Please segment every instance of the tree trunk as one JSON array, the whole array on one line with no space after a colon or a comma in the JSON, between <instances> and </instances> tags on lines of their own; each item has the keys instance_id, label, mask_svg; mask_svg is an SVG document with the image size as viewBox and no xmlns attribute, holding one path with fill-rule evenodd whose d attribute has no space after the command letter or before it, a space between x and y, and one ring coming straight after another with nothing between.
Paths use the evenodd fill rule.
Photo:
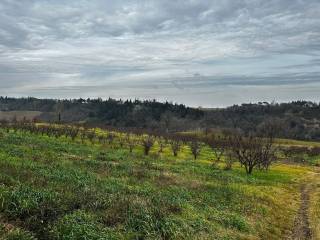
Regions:
<instances>
[{"instance_id":1,"label":"tree trunk","mask_svg":"<svg viewBox=\"0 0 320 240\"><path fill-rule=\"evenodd\" d=\"M251 175L254 167L253 165L250 165L248 170L247 174Z\"/></svg>"}]
</instances>

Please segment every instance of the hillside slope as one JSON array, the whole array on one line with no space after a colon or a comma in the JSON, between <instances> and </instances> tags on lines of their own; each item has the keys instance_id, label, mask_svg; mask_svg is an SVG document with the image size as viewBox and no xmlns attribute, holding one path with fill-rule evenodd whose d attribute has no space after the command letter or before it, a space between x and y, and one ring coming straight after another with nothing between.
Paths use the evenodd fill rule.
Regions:
<instances>
[{"instance_id":1,"label":"hillside slope","mask_svg":"<svg viewBox=\"0 0 320 240\"><path fill-rule=\"evenodd\" d=\"M136 147L131 155L127 149L108 144L91 143L86 139L82 144L81 139L55 138L26 133L0 130L0 219L2 227L0 234L4 239L247 239L283 239L292 235L295 218L300 205L300 183L312 170L307 167L280 164L273 166L269 172L255 172L253 176L247 176L243 170L237 167L230 171L225 171L218 167L213 168L210 161L211 153L204 150L197 161L193 160L186 145L177 158L171 156L169 149L165 149L160 155L155 145L150 156L143 156L141 147Z\"/></svg>"}]
</instances>

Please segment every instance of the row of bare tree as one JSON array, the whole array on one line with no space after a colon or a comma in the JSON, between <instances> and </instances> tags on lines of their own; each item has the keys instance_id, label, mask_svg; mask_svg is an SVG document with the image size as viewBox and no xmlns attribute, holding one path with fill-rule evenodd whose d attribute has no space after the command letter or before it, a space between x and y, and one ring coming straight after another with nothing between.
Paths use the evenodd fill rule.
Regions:
<instances>
[{"instance_id":1,"label":"row of bare tree","mask_svg":"<svg viewBox=\"0 0 320 240\"><path fill-rule=\"evenodd\" d=\"M233 162L238 161L245 169L247 174L251 174L254 168L268 170L269 166L276 160L276 148L274 145L274 139L273 134L268 133L263 136L259 136L251 134L244 134L236 131L226 135L216 135L212 134L204 136L193 134L183 134L181 133L169 134L165 132L153 132L140 129L119 129L109 128L104 131L95 131L97 130L78 126L41 124L29 123L6 123L2 122L0 126L8 131L24 131L58 138L61 137L66 137L75 141L79 139L83 142L88 141L92 143L98 142L102 144L108 144L113 147L117 146L121 148L127 147L131 153L137 145L142 146L144 154L148 155L156 143L161 154L166 146L171 149L173 156L177 157L183 146L188 145L195 160L198 158L204 146L209 146L212 150L214 156L213 165L217 165L224 158L226 165L226 169L231 169Z\"/></svg>"}]
</instances>

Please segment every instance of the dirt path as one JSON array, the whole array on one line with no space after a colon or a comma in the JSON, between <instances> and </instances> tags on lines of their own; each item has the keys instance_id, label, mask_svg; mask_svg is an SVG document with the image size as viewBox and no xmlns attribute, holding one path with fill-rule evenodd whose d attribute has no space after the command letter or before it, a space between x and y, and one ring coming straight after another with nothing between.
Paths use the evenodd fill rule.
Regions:
<instances>
[{"instance_id":1,"label":"dirt path","mask_svg":"<svg viewBox=\"0 0 320 240\"><path fill-rule=\"evenodd\" d=\"M301 190L300 188L301 194L301 200L300 207L298 212L294 223L294 227L292 236L291 240L308 240L312 239L312 234L309 221L309 214L308 214L310 202L309 204L309 198L310 192L311 190L309 185L305 183L301 185Z\"/></svg>"}]
</instances>

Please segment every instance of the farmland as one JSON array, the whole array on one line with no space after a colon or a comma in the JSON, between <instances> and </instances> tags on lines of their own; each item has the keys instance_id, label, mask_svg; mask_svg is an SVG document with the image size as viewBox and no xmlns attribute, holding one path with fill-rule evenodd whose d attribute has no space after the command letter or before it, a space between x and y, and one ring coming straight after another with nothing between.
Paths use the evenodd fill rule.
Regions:
<instances>
[{"instance_id":1,"label":"farmland","mask_svg":"<svg viewBox=\"0 0 320 240\"><path fill-rule=\"evenodd\" d=\"M188 145L182 144L177 157L173 155L170 146L165 143L161 152L159 142L155 141L147 156L141 143L134 145L131 153L129 145L120 143L126 137L123 133L115 132L113 141L99 141L99 138L82 138L79 133L73 138L66 136L54 136L4 127L0 132L0 175L1 239L295 239L304 229L300 230L303 213L308 213L308 225L314 237L319 236L319 192L317 167L310 163L318 161L315 156L306 164L275 162L268 171L255 171L249 176L236 162L230 170L225 170L224 160L212 166L213 154L209 147L203 146L199 157L195 160ZM308 209L301 213L302 195L302 185L308 190L307 195L312 200ZM94 129L95 134L107 137L109 133L99 129Z\"/></svg>"},{"instance_id":2,"label":"farmland","mask_svg":"<svg viewBox=\"0 0 320 240\"><path fill-rule=\"evenodd\" d=\"M37 111L0 111L0 119L3 120L11 121L13 120L22 121L23 119L30 120L30 121L40 116L41 114L41 112Z\"/></svg>"},{"instance_id":3,"label":"farmland","mask_svg":"<svg viewBox=\"0 0 320 240\"><path fill-rule=\"evenodd\" d=\"M320 0L236 0L221 1L115 0L0 0L0 240L320 240Z\"/></svg>"}]
</instances>

